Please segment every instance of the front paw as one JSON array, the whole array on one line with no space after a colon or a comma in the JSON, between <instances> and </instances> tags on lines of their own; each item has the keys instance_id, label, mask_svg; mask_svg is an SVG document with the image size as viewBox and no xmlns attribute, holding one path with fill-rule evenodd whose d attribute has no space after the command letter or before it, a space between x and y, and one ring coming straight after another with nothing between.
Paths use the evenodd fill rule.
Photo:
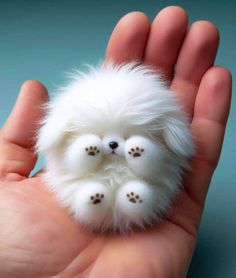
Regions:
<instances>
[{"instance_id":1,"label":"front paw","mask_svg":"<svg viewBox=\"0 0 236 278\"><path fill-rule=\"evenodd\" d=\"M134 172L138 176L143 178L152 180L156 180L157 176L162 172L165 161L165 153L162 147L157 143L153 141L148 138L141 136L132 136L126 141L125 150L125 154L127 162L129 166Z\"/></svg>"},{"instance_id":2,"label":"front paw","mask_svg":"<svg viewBox=\"0 0 236 278\"><path fill-rule=\"evenodd\" d=\"M100 151L99 147L95 146L89 146L85 148L85 150L89 156L95 156L99 154L100 152Z\"/></svg>"},{"instance_id":3,"label":"front paw","mask_svg":"<svg viewBox=\"0 0 236 278\"><path fill-rule=\"evenodd\" d=\"M71 173L80 177L95 170L100 164L102 159L101 144L102 144L101 139L97 136L93 134L85 134L87 135L82 135L77 138L69 144L65 154L65 165Z\"/></svg>"},{"instance_id":4,"label":"front paw","mask_svg":"<svg viewBox=\"0 0 236 278\"><path fill-rule=\"evenodd\" d=\"M144 149L139 147L131 147L129 151L128 150L128 154L134 157L135 158L136 157L140 157L144 151Z\"/></svg>"}]
</instances>

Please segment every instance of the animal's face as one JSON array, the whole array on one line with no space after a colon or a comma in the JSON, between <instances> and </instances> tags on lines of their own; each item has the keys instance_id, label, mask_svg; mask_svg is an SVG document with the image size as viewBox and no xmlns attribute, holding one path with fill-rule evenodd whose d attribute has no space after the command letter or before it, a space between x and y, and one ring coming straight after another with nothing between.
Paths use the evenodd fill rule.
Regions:
<instances>
[{"instance_id":1,"label":"animal's face","mask_svg":"<svg viewBox=\"0 0 236 278\"><path fill-rule=\"evenodd\" d=\"M145 137L137 135L130 137L126 139L116 134L105 135L104 137L99 137L98 135L92 134L86 134L80 135L68 140L63 152L58 153L58 159L63 166L65 171L75 177L82 177L99 169L99 165L103 164L102 169L107 168L109 164L119 165L115 164L118 162L127 167L127 166L135 172L137 176L153 179L155 175L160 173L167 162L168 154L164 147Z\"/></svg>"},{"instance_id":2,"label":"animal's face","mask_svg":"<svg viewBox=\"0 0 236 278\"><path fill-rule=\"evenodd\" d=\"M53 157L58 160L65 156L65 164L69 164L68 169L76 169L79 175L88 168L89 163L93 161L93 167L89 166L91 171L100 164L102 159L107 156L114 157L120 156L125 157L129 165L137 164L137 158L144 158L141 163L144 168L155 160L160 161L163 157L163 149L180 157L185 157L191 154L193 150L191 139L184 114L175 100L172 92L167 89L156 75L143 67L134 69L130 65L121 67L106 67L102 70L93 72L87 76L80 78L76 77L72 84L65 88L60 96L50 104L49 111L39 135L38 149L48 156Z\"/></svg>"}]
</instances>

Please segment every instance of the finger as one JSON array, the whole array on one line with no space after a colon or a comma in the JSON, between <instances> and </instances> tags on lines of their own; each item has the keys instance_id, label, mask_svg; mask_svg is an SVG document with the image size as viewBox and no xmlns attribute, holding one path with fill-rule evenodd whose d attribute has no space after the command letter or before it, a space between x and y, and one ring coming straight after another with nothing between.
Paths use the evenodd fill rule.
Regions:
<instances>
[{"instance_id":1,"label":"finger","mask_svg":"<svg viewBox=\"0 0 236 278\"><path fill-rule=\"evenodd\" d=\"M198 203L204 203L205 197L207 193L208 187L211 177L218 162L221 150L227 120L229 112L231 96L231 91L232 85L231 76L228 70L222 67L214 67L206 72L201 82L196 100L193 120L191 125L194 137L196 139L197 153L196 158L193 159L192 168L194 170L191 174L190 184L187 185L188 191Z\"/></svg>"},{"instance_id":2,"label":"finger","mask_svg":"<svg viewBox=\"0 0 236 278\"><path fill-rule=\"evenodd\" d=\"M124 16L117 24L114 30L111 35L107 48L106 53L106 61L113 61L116 63L121 63L130 61L135 60L142 60L144 53L145 48L147 39L149 34L150 26L148 19L146 15L140 12L133 12Z\"/></svg>"},{"instance_id":3,"label":"finger","mask_svg":"<svg viewBox=\"0 0 236 278\"><path fill-rule=\"evenodd\" d=\"M177 96L180 100L186 110L191 116L193 112L194 103L200 81L205 72L213 65L217 51L219 42L219 34L217 29L212 23L205 21L200 21L193 23L189 30L184 41L178 57L175 69L175 73L171 88L177 92Z\"/></svg>"},{"instance_id":4,"label":"finger","mask_svg":"<svg viewBox=\"0 0 236 278\"><path fill-rule=\"evenodd\" d=\"M45 87L37 81L27 81L22 86L14 108L7 120L1 131L0 144L1 144L0 151L1 160L0 163L0 178L10 180L21 180L28 176L32 169L34 168L37 158L33 147L36 139L36 132L38 127L39 121L43 115L42 105L47 101L48 97Z\"/></svg>"},{"instance_id":5,"label":"finger","mask_svg":"<svg viewBox=\"0 0 236 278\"><path fill-rule=\"evenodd\" d=\"M188 18L186 13L183 9L179 7L172 6L162 9L155 18L152 24L151 31L148 40L146 48L144 62L154 66L161 70L161 71L169 80L172 78L175 64L178 56L179 51L187 29L188 22Z\"/></svg>"},{"instance_id":6,"label":"finger","mask_svg":"<svg viewBox=\"0 0 236 278\"><path fill-rule=\"evenodd\" d=\"M40 83L37 81L31 80L25 82L22 86L18 97L15 105L11 113L1 131L2 136L7 140L11 142L24 148L30 149L34 146L35 142L35 133L38 127L39 121L43 115L42 105L48 100L48 96L46 88Z\"/></svg>"}]
</instances>

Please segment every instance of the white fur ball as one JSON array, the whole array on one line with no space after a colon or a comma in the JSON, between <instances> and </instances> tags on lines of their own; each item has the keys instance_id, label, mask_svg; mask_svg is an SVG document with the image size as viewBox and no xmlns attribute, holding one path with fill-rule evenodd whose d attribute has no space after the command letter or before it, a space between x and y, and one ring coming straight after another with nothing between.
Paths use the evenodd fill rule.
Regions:
<instances>
[{"instance_id":1,"label":"white fur ball","mask_svg":"<svg viewBox=\"0 0 236 278\"><path fill-rule=\"evenodd\" d=\"M148 224L156 223L167 210L181 186L181 173L188 168L188 158L194 153L194 147L190 132L186 115L175 98L175 93L169 90L162 79L149 67L132 63L121 65L114 65L110 63L96 68L91 68L87 75L76 71L70 84L60 89L59 95L48 104L47 112L38 135L37 150L44 154L47 162L45 180L49 187L55 192L60 204L66 207L81 224L93 230L100 231L110 230L124 232L135 226L144 227Z\"/></svg>"}]
</instances>

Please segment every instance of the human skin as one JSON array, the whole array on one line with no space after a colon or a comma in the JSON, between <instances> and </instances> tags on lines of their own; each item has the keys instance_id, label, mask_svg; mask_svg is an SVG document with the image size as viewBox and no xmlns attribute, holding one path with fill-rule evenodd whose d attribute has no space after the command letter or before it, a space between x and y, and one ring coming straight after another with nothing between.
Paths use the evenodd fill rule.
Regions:
<instances>
[{"instance_id":1,"label":"human skin","mask_svg":"<svg viewBox=\"0 0 236 278\"><path fill-rule=\"evenodd\" d=\"M212 23L205 21L194 22L188 29L187 13L181 8L172 6L161 10L151 24L143 13L133 12L126 15L118 23L109 40L106 53L106 60L112 60L118 63L134 60L138 60L162 70L169 82L171 89L175 90L179 100L190 116L191 128L197 147L197 153L191 160L191 171L184 176L184 187L164 220L156 226L141 231L136 229L132 234L121 235L117 234L97 234L84 231L66 211L58 205L53 196L42 182L41 174L31 178L27 178L35 165L37 159L34 149L37 123L43 115L41 105L49 100L44 86L37 81L26 81L22 86L16 103L8 119L0 131L0 277L8 278L29 277L87 277L91 278L104 277L115 278L126 277L139 278L147 277L174 278L185 277L194 249L198 230L206 196L211 178L219 158L230 105L231 91L231 76L228 70L220 66L213 66L218 46L219 38L218 31Z\"/></svg>"}]
</instances>

